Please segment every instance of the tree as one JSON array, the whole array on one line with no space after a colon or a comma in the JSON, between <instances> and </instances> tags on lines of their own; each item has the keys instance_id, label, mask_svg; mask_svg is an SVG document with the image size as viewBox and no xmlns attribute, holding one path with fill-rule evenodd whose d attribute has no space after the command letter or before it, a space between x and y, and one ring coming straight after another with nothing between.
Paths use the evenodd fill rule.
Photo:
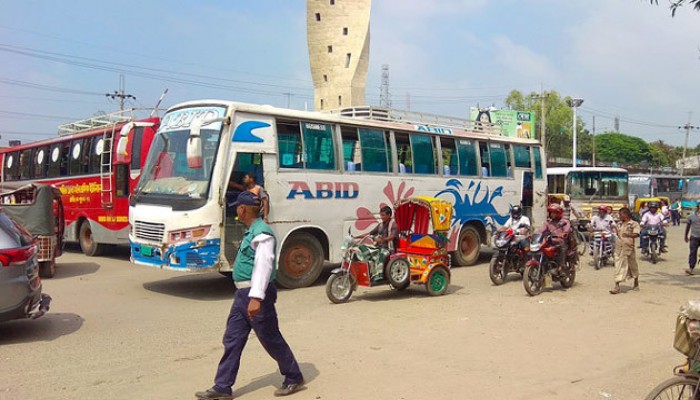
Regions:
<instances>
[{"instance_id":1,"label":"tree","mask_svg":"<svg viewBox=\"0 0 700 400\"><path fill-rule=\"evenodd\" d=\"M598 159L605 162L617 162L623 164L648 164L652 158L649 146L643 139L619 133L604 132L603 134L597 135L595 139Z\"/></svg>"},{"instance_id":2,"label":"tree","mask_svg":"<svg viewBox=\"0 0 700 400\"><path fill-rule=\"evenodd\" d=\"M545 93L546 141L546 148L548 155L554 157L571 158L573 150L573 110L567 105L566 101L569 97L563 98L555 91ZM526 96L517 90L512 90L504 102L506 106L514 110L535 112L537 125L535 137L541 140L541 127L542 121L541 108L541 98L539 93L533 92ZM585 128L585 124L579 119L577 123L577 137L578 159L591 159L593 138Z\"/></svg>"},{"instance_id":3,"label":"tree","mask_svg":"<svg viewBox=\"0 0 700 400\"><path fill-rule=\"evenodd\" d=\"M676 15L675 14L678 8L683 6L686 2L689 4L693 5L696 11L700 11L700 0L669 0L670 4L671 13L672 17ZM650 0L651 4L655 4L658 5L658 0Z\"/></svg>"}]
</instances>

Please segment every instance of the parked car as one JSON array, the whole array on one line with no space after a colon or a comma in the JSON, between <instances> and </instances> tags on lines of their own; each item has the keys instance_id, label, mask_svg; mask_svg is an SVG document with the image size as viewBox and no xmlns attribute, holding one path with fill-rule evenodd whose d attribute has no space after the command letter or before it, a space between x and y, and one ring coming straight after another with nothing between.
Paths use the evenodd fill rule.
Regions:
<instances>
[{"instance_id":1,"label":"parked car","mask_svg":"<svg viewBox=\"0 0 700 400\"><path fill-rule=\"evenodd\" d=\"M39 271L38 257L39 247L36 241L26 229L8 217L4 210L0 209L0 322L22 318L37 318L43 315L48 310L51 299L48 295L42 293L42 286Z\"/></svg>"}]
</instances>

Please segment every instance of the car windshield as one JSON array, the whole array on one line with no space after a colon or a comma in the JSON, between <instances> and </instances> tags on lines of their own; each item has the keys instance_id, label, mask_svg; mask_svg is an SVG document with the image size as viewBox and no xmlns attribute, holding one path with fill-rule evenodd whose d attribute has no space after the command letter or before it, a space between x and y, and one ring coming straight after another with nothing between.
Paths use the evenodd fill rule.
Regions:
<instances>
[{"instance_id":1,"label":"car windshield","mask_svg":"<svg viewBox=\"0 0 700 400\"><path fill-rule=\"evenodd\" d=\"M573 171L569 173L568 182L571 199L587 200L591 199L614 200L628 200L628 175L624 172L586 171Z\"/></svg>"},{"instance_id":2,"label":"car windshield","mask_svg":"<svg viewBox=\"0 0 700 400\"><path fill-rule=\"evenodd\" d=\"M207 196L214 160L218 147L220 135L220 130L201 129L203 164L202 168L193 169L188 167L186 147L190 133L189 129L158 133L150 149L136 193L141 194L167 194L185 196L193 198L203 198Z\"/></svg>"}]
</instances>

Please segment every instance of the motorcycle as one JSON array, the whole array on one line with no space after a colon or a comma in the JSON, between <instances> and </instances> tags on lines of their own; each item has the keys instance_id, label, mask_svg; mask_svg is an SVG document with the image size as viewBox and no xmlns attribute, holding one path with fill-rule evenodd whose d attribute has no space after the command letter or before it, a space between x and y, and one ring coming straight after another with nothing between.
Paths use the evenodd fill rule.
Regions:
<instances>
[{"instance_id":1,"label":"motorcycle","mask_svg":"<svg viewBox=\"0 0 700 400\"><path fill-rule=\"evenodd\" d=\"M664 233L660 225L648 225L646 228L646 234L645 234L647 246L644 248L642 248L642 254L648 256L653 264L656 264L658 259L660 250L660 246L662 242L665 237Z\"/></svg>"},{"instance_id":2,"label":"motorcycle","mask_svg":"<svg viewBox=\"0 0 700 400\"><path fill-rule=\"evenodd\" d=\"M526 236L518 234L514 229L508 229L504 231L497 232L494 241L497 251L493 255L490 262L489 271L490 278L494 285L500 285L504 283L509 272L519 272L522 278L524 271L528 245Z\"/></svg>"},{"instance_id":3,"label":"motorcycle","mask_svg":"<svg viewBox=\"0 0 700 400\"><path fill-rule=\"evenodd\" d=\"M598 231L600 230L592 232L591 250L593 255L594 268L597 270L606 265L608 261L614 259L614 249L610 237L611 233L604 231Z\"/></svg>"},{"instance_id":4,"label":"motorcycle","mask_svg":"<svg viewBox=\"0 0 700 400\"><path fill-rule=\"evenodd\" d=\"M523 282L526 292L531 296L535 296L541 293L546 278L559 282L563 288L571 288L574 283L576 275L576 268L578 261L576 249L570 249L565 260L565 265L559 265L557 261L559 257L559 249L553 242L549 232L535 234L531 239L530 248L530 258L525 265Z\"/></svg>"},{"instance_id":5,"label":"motorcycle","mask_svg":"<svg viewBox=\"0 0 700 400\"><path fill-rule=\"evenodd\" d=\"M343 254L343 260L341 266L333 271L327 282L326 293L329 299L334 303L338 304L347 302L359 283L369 287L389 284L396 290L405 290L410 285L410 265L405 259L394 257L397 255L389 255L388 250L374 246L370 235L357 239L348 236L340 247Z\"/></svg>"}]
</instances>

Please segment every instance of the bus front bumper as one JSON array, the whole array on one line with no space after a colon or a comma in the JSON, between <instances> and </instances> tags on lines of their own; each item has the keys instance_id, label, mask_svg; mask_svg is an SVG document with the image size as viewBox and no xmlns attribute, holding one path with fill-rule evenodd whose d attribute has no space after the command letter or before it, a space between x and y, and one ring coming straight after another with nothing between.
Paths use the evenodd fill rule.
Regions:
<instances>
[{"instance_id":1,"label":"bus front bumper","mask_svg":"<svg viewBox=\"0 0 700 400\"><path fill-rule=\"evenodd\" d=\"M172 270L193 272L206 271L214 271L218 270L218 265L220 249L220 239L214 239L195 242L190 242L173 245L168 245L154 246L147 244L138 243L130 241L131 253L131 261L136 264Z\"/></svg>"}]
</instances>

